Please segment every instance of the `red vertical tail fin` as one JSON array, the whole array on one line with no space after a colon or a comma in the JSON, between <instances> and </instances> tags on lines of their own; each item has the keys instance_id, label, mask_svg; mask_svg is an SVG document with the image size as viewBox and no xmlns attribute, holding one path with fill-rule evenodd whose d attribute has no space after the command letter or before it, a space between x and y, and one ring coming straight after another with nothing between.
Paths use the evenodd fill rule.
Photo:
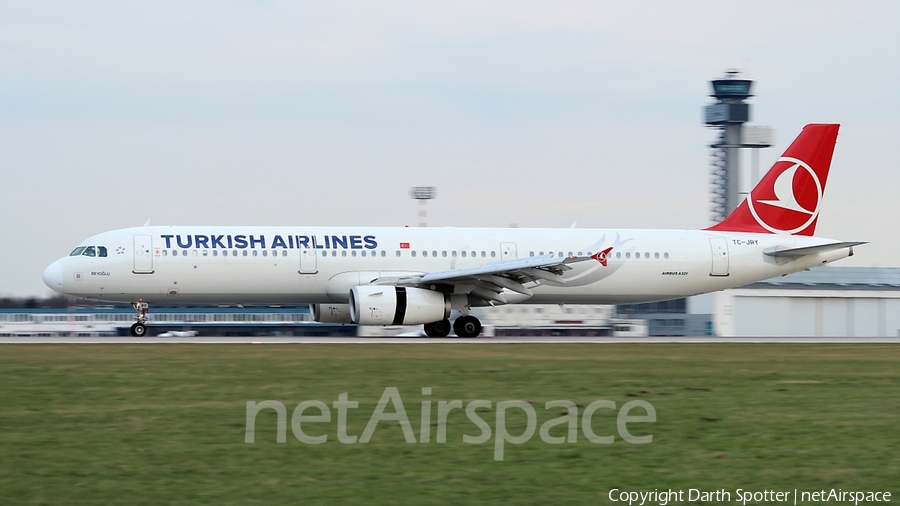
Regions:
<instances>
[{"instance_id":1,"label":"red vertical tail fin","mask_svg":"<svg viewBox=\"0 0 900 506\"><path fill-rule=\"evenodd\" d=\"M805 126L800 134L753 189L750 194L724 221L707 229L717 231L751 232L802 235L810 236L814 234L839 128L839 124L810 124Z\"/></svg>"}]
</instances>

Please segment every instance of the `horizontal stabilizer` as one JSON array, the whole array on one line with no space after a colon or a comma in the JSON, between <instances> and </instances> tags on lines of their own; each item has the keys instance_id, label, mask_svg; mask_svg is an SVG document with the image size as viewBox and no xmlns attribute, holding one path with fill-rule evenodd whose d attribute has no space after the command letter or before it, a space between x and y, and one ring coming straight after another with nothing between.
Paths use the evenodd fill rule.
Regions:
<instances>
[{"instance_id":1,"label":"horizontal stabilizer","mask_svg":"<svg viewBox=\"0 0 900 506\"><path fill-rule=\"evenodd\" d=\"M796 258L808 255L822 253L847 248L851 248L858 245L866 244L866 242L839 242L820 245L795 248L787 248L778 246L765 250L764 254L774 257L781 257Z\"/></svg>"}]
</instances>

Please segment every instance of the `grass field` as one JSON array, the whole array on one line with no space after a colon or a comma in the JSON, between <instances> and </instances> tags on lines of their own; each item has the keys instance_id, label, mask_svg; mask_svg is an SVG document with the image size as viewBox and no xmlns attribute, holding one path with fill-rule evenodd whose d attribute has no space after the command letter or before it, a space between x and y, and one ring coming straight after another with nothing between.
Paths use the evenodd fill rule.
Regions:
<instances>
[{"instance_id":1,"label":"grass field","mask_svg":"<svg viewBox=\"0 0 900 506\"><path fill-rule=\"evenodd\" d=\"M891 345L595 344L573 345L3 345L0 350L0 502L6 504L92 504L469 503L558 504L606 503L610 488L629 490L678 489L813 490L834 489L900 491L900 348ZM566 410L544 408L545 401L567 399L583 407L599 399L613 400L618 407L635 398L651 402L658 421L634 426L635 435L653 434L652 444L627 444L616 433L615 411L598 410L592 422L597 435L616 434L614 444L591 444L579 431L577 443L547 444L537 435L523 445L506 445L504 461L493 460L494 443L463 444L462 434L477 435L480 430L458 409L447 420L447 443L435 444L436 426L430 433L431 443L408 444L397 422L381 422L368 444L345 445L337 441L335 410L330 423L303 426L310 434L328 434L326 444L303 444L292 435L288 419L287 443L276 444L276 411L266 409L257 416L256 443L244 444L246 401L278 400L287 407L288 417L300 401L321 400L330 406L343 391L360 406L349 413L348 434L361 434L386 386L398 388L417 438L422 400L432 401L431 425L435 425L438 400L528 400L536 409L539 425ZM510 434L521 434L527 422L522 411L510 410L507 421ZM481 415L493 427L493 409ZM550 434L565 435L565 426L558 426ZM421 387L432 387L431 396L422 396Z\"/></svg>"}]
</instances>

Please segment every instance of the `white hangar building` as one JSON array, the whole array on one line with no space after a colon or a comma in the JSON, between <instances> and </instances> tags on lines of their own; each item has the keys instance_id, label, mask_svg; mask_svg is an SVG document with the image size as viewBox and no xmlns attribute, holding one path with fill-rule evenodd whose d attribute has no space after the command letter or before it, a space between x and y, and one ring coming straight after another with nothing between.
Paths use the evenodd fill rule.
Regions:
<instances>
[{"instance_id":1,"label":"white hangar building","mask_svg":"<svg viewBox=\"0 0 900 506\"><path fill-rule=\"evenodd\" d=\"M869 268L824 266L805 271L716 293L714 299L714 325L716 334L725 337L900 337L900 268Z\"/></svg>"}]
</instances>

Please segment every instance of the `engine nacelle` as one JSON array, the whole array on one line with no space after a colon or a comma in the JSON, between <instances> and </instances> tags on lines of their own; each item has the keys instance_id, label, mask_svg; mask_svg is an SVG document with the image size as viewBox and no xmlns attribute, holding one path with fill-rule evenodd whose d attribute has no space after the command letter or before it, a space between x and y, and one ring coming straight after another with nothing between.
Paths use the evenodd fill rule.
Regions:
<instances>
[{"instance_id":1,"label":"engine nacelle","mask_svg":"<svg viewBox=\"0 0 900 506\"><path fill-rule=\"evenodd\" d=\"M375 285L377 286L357 286L350 290L350 311L351 319L354 323L368 325L406 325L430 323L442 320L449 317L451 308L449 296L440 292L423 289Z\"/></svg>"},{"instance_id":2,"label":"engine nacelle","mask_svg":"<svg viewBox=\"0 0 900 506\"><path fill-rule=\"evenodd\" d=\"M310 304L310 308L314 321L322 323L329 323L348 324L352 323L350 312L350 306L347 304L320 304Z\"/></svg>"}]
</instances>

